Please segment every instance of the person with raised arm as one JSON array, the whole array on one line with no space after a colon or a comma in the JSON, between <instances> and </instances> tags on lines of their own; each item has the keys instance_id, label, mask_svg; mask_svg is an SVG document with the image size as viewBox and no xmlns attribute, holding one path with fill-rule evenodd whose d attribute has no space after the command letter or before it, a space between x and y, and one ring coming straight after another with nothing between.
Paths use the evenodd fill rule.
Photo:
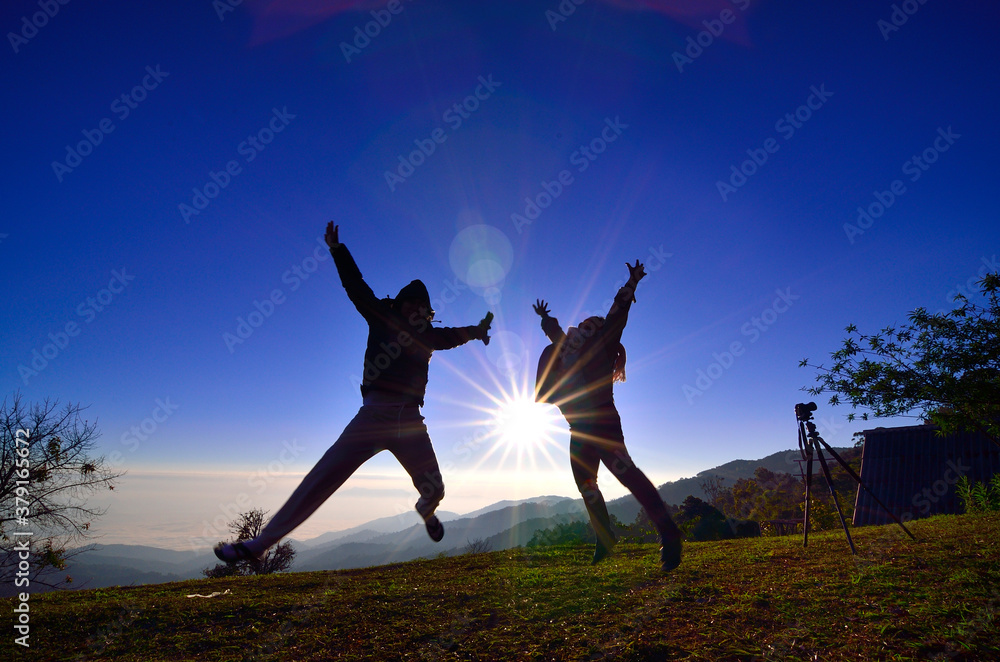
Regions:
<instances>
[{"instance_id":1,"label":"person with raised arm","mask_svg":"<svg viewBox=\"0 0 1000 662\"><path fill-rule=\"evenodd\" d=\"M541 318L541 328L552 343L543 350L538 366L535 395L536 401L557 405L570 427L570 454L573 477L584 500L597 539L593 562L597 563L609 555L616 542L605 500L597 484L598 469L602 462L636 498L656 527L661 540L660 560L663 572L670 571L680 565L682 545L680 532L655 487L634 463L625 445L621 422L613 397L613 382L624 382L626 355L621 339L637 285L645 275L644 266L637 260L635 265L626 264L630 278L618 292L606 317L590 317L564 333L557 319L550 316L547 302L538 299L533 309Z\"/></svg>"},{"instance_id":2,"label":"person with raised arm","mask_svg":"<svg viewBox=\"0 0 1000 662\"><path fill-rule=\"evenodd\" d=\"M427 289L420 280L413 280L393 298L378 299L365 282L359 269L345 245L339 241L339 227L330 222L324 234L346 293L369 327L361 390L363 405L339 437L255 538L232 544L219 544L214 550L217 557L227 563L260 558L271 547L302 523L340 487L362 464L383 450L389 450L406 470L420 496L414 507L423 519L429 536L436 542L442 539L445 530L434 512L444 496L443 480L420 408L423 404L432 351L450 349L476 339L488 344L492 313L488 313L478 325L452 328L431 326L433 314Z\"/></svg>"}]
</instances>

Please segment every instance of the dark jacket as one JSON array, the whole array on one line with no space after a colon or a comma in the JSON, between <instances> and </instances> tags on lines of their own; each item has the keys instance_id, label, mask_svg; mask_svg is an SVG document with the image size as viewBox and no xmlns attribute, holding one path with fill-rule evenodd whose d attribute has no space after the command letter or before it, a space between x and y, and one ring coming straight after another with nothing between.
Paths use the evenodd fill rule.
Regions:
<instances>
[{"instance_id":1,"label":"dark jacket","mask_svg":"<svg viewBox=\"0 0 1000 662\"><path fill-rule=\"evenodd\" d=\"M613 392L613 369L633 297L633 289L623 286L618 292L611 309L600 327L591 329L580 326L581 343L574 347L554 317L546 316L541 319L542 329L552 343L544 349L539 363L536 381L536 401L554 403L569 420L580 420L581 414L614 407Z\"/></svg>"},{"instance_id":2,"label":"dark jacket","mask_svg":"<svg viewBox=\"0 0 1000 662\"><path fill-rule=\"evenodd\" d=\"M391 299L379 299L365 282L360 271L345 245L341 244L331 251L342 283L349 298L368 324L369 330L361 389L363 395L375 390L400 396L400 401L422 405L427 382L430 357L434 350L450 349L482 336L479 326L455 327L433 327L427 319L414 314L408 320L391 307Z\"/></svg>"}]
</instances>

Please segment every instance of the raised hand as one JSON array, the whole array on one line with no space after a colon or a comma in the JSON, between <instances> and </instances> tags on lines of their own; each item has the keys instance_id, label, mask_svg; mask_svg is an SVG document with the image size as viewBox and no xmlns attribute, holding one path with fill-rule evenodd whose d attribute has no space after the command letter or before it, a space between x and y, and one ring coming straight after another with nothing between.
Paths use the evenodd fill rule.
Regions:
<instances>
[{"instance_id":1,"label":"raised hand","mask_svg":"<svg viewBox=\"0 0 1000 662\"><path fill-rule=\"evenodd\" d=\"M326 229L325 240L328 246L331 250L336 248L340 245L339 238L339 226L335 225L331 220L327 225Z\"/></svg>"},{"instance_id":2,"label":"raised hand","mask_svg":"<svg viewBox=\"0 0 1000 662\"><path fill-rule=\"evenodd\" d=\"M485 317L478 324L481 334L481 338L484 344L488 345L490 339L488 333L490 329L491 323L494 317L493 313L488 311Z\"/></svg>"},{"instance_id":3,"label":"raised hand","mask_svg":"<svg viewBox=\"0 0 1000 662\"><path fill-rule=\"evenodd\" d=\"M543 300L537 299L535 305L533 305L534 312L540 316L544 318L549 316L549 312L547 303Z\"/></svg>"},{"instance_id":4,"label":"raised hand","mask_svg":"<svg viewBox=\"0 0 1000 662\"><path fill-rule=\"evenodd\" d=\"M630 277L630 281L631 281L637 284L646 274L644 270L644 265L637 260L635 265L630 265L627 261L625 266L629 269Z\"/></svg>"}]
</instances>

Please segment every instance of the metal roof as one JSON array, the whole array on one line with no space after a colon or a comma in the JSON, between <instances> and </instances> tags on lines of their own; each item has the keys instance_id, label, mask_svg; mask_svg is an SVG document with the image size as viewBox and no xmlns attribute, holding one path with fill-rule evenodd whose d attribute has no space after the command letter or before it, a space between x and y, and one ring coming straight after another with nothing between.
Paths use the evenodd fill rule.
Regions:
<instances>
[{"instance_id":1,"label":"metal roof","mask_svg":"<svg viewBox=\"0 0 1000 662\"><path fill-rule=\"evenodd\" d=\"M865 430L861 472L862 483L898 517L904 521L939 514L955 514L961 511L954 486L963 475L976 482L988 482L995 473L1000 473L1000 448L981 433L962 433L945 436L938 435L938 427L933 424ZM853 521L855 526L892 523L892 519L860 486L857 491Z\"/></svg>"}]
</instances>

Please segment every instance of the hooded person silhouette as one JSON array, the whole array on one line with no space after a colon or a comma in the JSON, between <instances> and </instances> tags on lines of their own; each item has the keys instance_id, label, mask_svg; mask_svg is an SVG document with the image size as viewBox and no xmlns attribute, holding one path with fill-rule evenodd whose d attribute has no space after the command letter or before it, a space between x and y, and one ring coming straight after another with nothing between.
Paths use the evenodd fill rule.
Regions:
<instances>
[{"instance_id":1,"label":"hooded person silhouette","mask_svg":"<svg viewBox=\"0 0 1000 662\"><path fill-rule=\"evenodd\" d=\"M613 399L613 382L625 380L625 351L621 339L638 282L645 276L644 267L638 260L634 266L626 263L630 279L616 294L613 305L606 317L590 317L564 333L557 319L550 316L546 301L537 300L533 310L541 317L541 328L552 343L543 350L538 366L535 395L537 401L557 405L569 424L571 466L575 482L584 499L597 540L593 563L597 563L609 555L616 542L605 500L597 485L597 474L601 461L637 499L657 528L661 541L661 566L664 572L677 568L681 559L681 536L662 499L649 479L636 467L625 446L620 417Z\"/></svg>"},{"instance_id":2,"label":"hooded person silhouette","mask_svg":"<svg viewBox=\"0 0 1000 662\"><path fill-rule=\"evenodd\" d=\"M426 286L419 280L410 281L394 298L378 299L365 281L348 249L339 240L339 227L329 222L325 236L347 296L368 324L369 330L361 389L363 405L338 438L257 536L251 540L215 546L215 556L228 563L258 558L303 522L321 505L364 463L383 450L389 450L406 470L420 496L414 507L423 519L429 536L436 542L442 539L445 530L434 512L444 495L443 480L420 408L423 404L431 355L434 350L450 349L475 339L488 343L492 313L488 313L478 325L452 328L432 326L433 312Z\"/></svg>"}]
</instances>

